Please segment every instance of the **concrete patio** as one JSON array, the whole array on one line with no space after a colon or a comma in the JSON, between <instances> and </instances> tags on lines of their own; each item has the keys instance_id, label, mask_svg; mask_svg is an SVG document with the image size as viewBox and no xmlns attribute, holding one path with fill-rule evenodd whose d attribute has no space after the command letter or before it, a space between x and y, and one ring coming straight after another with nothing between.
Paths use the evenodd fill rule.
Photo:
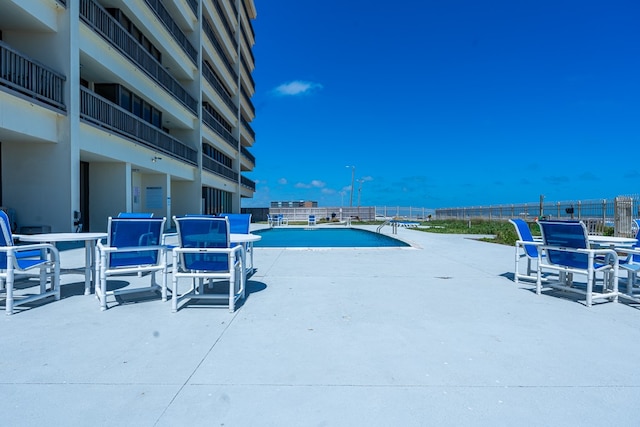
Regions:
<instances>
[{"instance_id":1,"label":"concrete patio","mask_svg":"<svg viewBox=\"0 0 640 427\"><path fill-rule=\"evenodd\" d=\"M110 309L101 313L95 296L84 296L81 275L63 275L62 299L1 316L0 405L3 426L61 425L65 426L459 426L463 425L532 426L639 425L633 404L640 399L640 372L636 361L640 352L640 309L625 303L599 303L588 309L571 294L535 295L530 284L512 282L514 248L475 240L468 236L435 234L400 228L397 235L414 247L393 249L255 249L256 273L249 279L247 299L237 311L190 304L175 314L156 294L110 303ZM84 249L62 251L63 265L81 265ZM117 285L144 285L149 278L125 277Z\"/></svg>"}]
</instances>

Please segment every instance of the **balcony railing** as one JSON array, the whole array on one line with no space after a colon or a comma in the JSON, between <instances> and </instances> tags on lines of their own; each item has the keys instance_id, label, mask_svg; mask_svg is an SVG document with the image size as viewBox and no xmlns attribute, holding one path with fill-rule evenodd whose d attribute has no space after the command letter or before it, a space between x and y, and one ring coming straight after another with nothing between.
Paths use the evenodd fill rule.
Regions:
<instances>
[{"instance_id":1,"label":"balcony railing","mask_svg":"<svg viewBox=\"0 0 640 427\"><path fill-rule=\"evenodd\" d=\"M0 86L8 87L16 91L62 110L66 110L63 97L64 83L67 77L29 58L8 46L8 45L0 41Z\"/></svg>"},{"instance_id":2,"label":"balcony railing","mask_svg":"<svg viewBox=\"0 0 640 427\"><path fill-rule=\"evenodd\" d=\"M197 151L147 122L81 86L80 101L80 118L100 127L121 135L143 145L193 165L197 165Z\"/></svg>"},{"instance_id":3,"label":"balcony railing","mask_svg":"<svg viewBox=\"0 0 640 427\"><path fill-rule=\"evenodd\" d=\"M241 176L241 185L252 190L253 191L255 191L256 187L256 186L255 182L244 176Z\"/></svg>"},{"instance_id":4,"label":"balcony railing","mask_svg":"<svg viewBox=\"0 0 640 427\"><path fill-rule=\"evenodd\" d=\"M237 50L237 41L234 36L234 33L230 26L228 22L225 14L219 0L214 0L213 3L217 11L221 21L222 21L225 28L228 36L230 40L231 40L235 50Z\"/></svg>"},{"instance_id":5,"label":"balcony railing","mask_svg":"<svg viewBox=\"0 0 640 427\"><path fill-rule=\"evenodd\" d=\"M246 157L255 167L255 158L248 150L248 149L243 146L241 148L241 152L244 157Z\"/></svg>"},{"instance_id":6,"label":"balcony railing","mask_svg":"<svg viewBox=\"0 0 640 427\"><path fill-rule=\"evenodd\" d=\"M208 171L225 177L233 181L237 182L238 177L238 173L216 161L207 155L203 155L202 158L203 162L202 163L202 168Z\"/></svg>"},{"instance_id":7,"label":"balcony railing","mask_svg":"<svg viewBox=\"0 0 640 427\"><path fill-rule=\"evenodd\" d=\"M236 82L238 78L237 74L230 62L227 55L225 53L223 48L217 38L213 29L209 23L207 19L203 19L203 28L205 33L219 55L228 71Z\"/></svg>"},{"instance_id":8,"label":"balcony railing","mask_svg":"<svg viewBox=\"0 0 640 427\"><path fill-rule=\"evenodd\" d=\"M241 92L243 96L245 101L249 107L254 116L255 116L255 108L250 98L244 87L241 87Z\"/></svg>"},{"instance_id":9,"label":"balcony railing","mask_svg":"<svg viewBox=\"0 0 640 427\"><path fill-rule=\"evenodd\" d=\"M188 5L189 5L193 12L196 16L197 18L198 12L198 0L187 0Z\"/></svg>"},{"instance_id":10,"label":"balcony railing","mask_svg":"<svg viewBox=\"0 0 640 427\"><path fill-rule=\"evenodd\" d=\"M84 22L91 27L125 56L137 65L176 99L195 114L197 114L197 102L165 68L148 52L103 8L92 0L80 0L80 15Z\"/></svg>"},{"instance_id":11,"label":"balcony railing","mask_svg":"<svg viewBox=\"0 0 640 427\"><path fill-rule=\"evenodd\" d=\"M241 116L241 121L244 128L253 138L255 141L255 132L247 121L242 117Z\"/></svg>"},{"instance_id":12,"label":"balcony railing","mask_svg":"<svg viewBox=\"0 0 640 427\"><path fill-rule=\"evenodd\" d=\"M245 4L243 0L241 3L243 8L244 13L247 19L246 19L248 23L250 32L251 32L253 38L255 41L255 31L252 25L251 20L249 17L249 14Z\"/></svg>"},{"instance_id":13,"label":"balcony railing","mask_svg":"<svg viewBox=\"0 0 640 427\"><path fill-rule=\"evenodd\" d=\"M246 49L251 57L252 63L255 64L255 58L254 54L250 48L248 47L249 45L248 38L245 31L244 26L241 26L241 32L244 43L247 48L248 49Z\"/></svg>"},{"instance_id":14,"label":"balcony railing","mask_svg":"<svg viewBox=\"0 0 640 427\"><path fill-rule=\"evenodd\" d=\"M197 62L198 51L190 42L182 30L178 26L160 0L144 0L148 5L156 14L165 27L176 41L190 58L195 65Z\"/></svg>"},{"instance_id":15,"label":"balcony railing","mask_svg":"<svg viewBox=\"0 0 640 427\"><path fill-rule=\"evenodd\" d=\"M232 147L236 150L238 146L238 142L236 138L215 119L213 115L206 110L203 105L202 110L202 116L204 123L220 136L225 141Z\"/></svg>"},{"instance_id":16,"label":"balcony railing","mask_svg":"<svg viewBox=\"0 0 640 427\"><path fill-rule=\"evenodd\" d=\"M205 78L212 86L221 98L230 109L235 114L237 108L234 104L227 92L224 89L222 85L215 74L207 63L203 61L202 66L202 72Z\"/></svg>"},{"instance_id":17,"label":"balcony railing","mask_svg":"<svg viewBox=\"0 0 640 427\"><path fill-rule=\"evenodd\" d=\"M229 0L230 5L231 4L235 18L236 17L238 16L238 11L234 0Z\"/></svg>"}]
</instances>

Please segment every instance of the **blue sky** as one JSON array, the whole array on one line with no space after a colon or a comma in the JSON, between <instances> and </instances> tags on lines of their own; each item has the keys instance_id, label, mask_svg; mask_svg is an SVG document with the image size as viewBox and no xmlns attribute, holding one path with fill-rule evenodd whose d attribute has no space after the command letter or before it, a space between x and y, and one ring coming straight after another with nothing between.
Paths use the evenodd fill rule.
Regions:
<instances>
[{"instance_id":1,"label":"blue sky","mask_svg":"<svg viewBox=\"0 0 640 427\"><path fill-rule=\"evenodd\" d=\"M640 178L640 1L618 1L537 1L415 0L392 2L377 0L255 0L258 16L255 22L256 93L254 97L256 142L251 151L256 157L256 169L245 175L256 182L255 198L242 200L245 207L268 206L271 200L315 200L322 206L349 206L352 169L345 166L355 166L354 207L359 199L362 206L411 206L433 208L536 202L542 193L547 201L587 200L639 193Z\"/></svg>"}]
</instances>

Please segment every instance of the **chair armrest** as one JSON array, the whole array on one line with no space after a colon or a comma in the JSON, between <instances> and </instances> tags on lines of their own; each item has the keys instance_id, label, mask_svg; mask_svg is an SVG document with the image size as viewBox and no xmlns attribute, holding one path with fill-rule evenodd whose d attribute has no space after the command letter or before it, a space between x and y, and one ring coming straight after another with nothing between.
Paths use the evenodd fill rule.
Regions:
<instances>
[{"instance_id":1,"label":"chair armrest","mask_svg":"<svg viewBox=\"0 0 640 427\"><path fill-rule=\"evenodd\" d=\"M539 241L533 240L535 241L528 241L518 240L517 239L516 244L521 245L527 245L536 246L538 247L543 245L544 243L543 241Z\"/></svg>"},{"instance_id":2,"label":"chair armrest","mask_svg":"<svg viewBox=\"0 0 640 427\"><path fill-rule=\"evenodd\" d=\"M224 254L232 252L238 252L242 253L243 249L243 245L240 245L227 248L191 248L177 247L173 249L173 253L224 253Z\"/></svg>"},{"instance_id":3,"label":"chair armrest","mask_svg":"<svg viewBox=\"0 0 640 427\"><path fill-rule=\"evenodd\" d=\"M611 263L612 260L614 265L619 265L619 257L617 252L613 249L593 249L571 248L557 246L547 245L543 245L539 248L546 251L550 250L566 252L581 253L586 255L593 254L594 258L598 255L603 255L607 258L607 263Z\"/></svg>"},{"instance_id":4,"label":"chair armrest","mask_svg":"<svg viewBox=\"0 0 640 427\"><path fill-rule=\"evenodd\" d=\"M100 252L111 253L137 252L144 251L166 251L166 245L139 246L129 247L120 247L104 246L99 241L97 247Z\"/></svg>"},{"instance_id":5,"label":"chair armrest","mask_svg":"<svg viewBox=\"0 0 640 427\"><path fill-rule=\"evenodd\" d=\"M52 244L48 243L36 243L32 244L13 246L8 246L0 247L0 252L4 252L8 253L13 252L14 254L18 254L22 252L26 252L36 250L45 250L49 253L51 257L51 261L55 263L59 263L59 252L57 248Z\"/></svg>"}]
</instances>

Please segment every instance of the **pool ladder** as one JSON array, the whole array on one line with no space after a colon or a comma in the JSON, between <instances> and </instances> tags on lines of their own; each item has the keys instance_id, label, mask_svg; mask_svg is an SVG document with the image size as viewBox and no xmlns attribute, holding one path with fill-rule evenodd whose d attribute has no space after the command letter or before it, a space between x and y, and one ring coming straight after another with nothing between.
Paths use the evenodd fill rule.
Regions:
<instances>
[{"instance_id":1,"label":"pool ladder","mask_svg":"<svg viewBox=\"0 0 640 427\"><path fill-rule=\"evenodd\" d=\"M377 233L381 233L382 228L387 225L391 225L392 227L392 234L397 234L398 226L398 225L397 221L393 221L388 219L389 220L385 220L380 226L379 225L376 231Z\"/></svg>"}]
</instances>

